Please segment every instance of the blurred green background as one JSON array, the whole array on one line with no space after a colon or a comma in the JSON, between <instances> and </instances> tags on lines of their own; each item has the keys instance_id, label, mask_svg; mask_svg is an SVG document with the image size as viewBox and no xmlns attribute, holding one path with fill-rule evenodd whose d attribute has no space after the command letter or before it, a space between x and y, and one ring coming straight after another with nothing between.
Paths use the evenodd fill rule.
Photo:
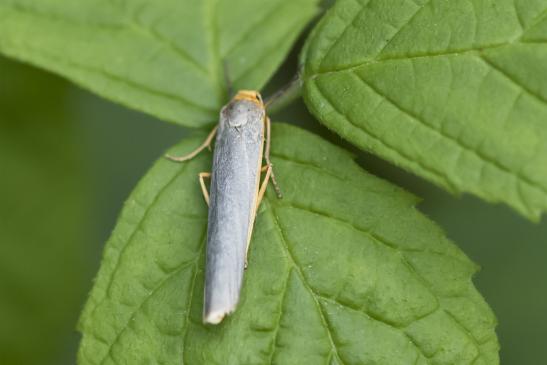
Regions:
<instances>
[{"instance_id":1,"label":"blurred green background","mask_svg":"<svg viewBox=\"0 0 547 365\"><path fill-rule=\"evenodd\" d=\"M183 137L188 131L103 100L55 76L28 66L0 58L0 365L27 365L74 364L79 337L75 330L77 319L98 268L102 247L114 225L124 200L140 178L165 149ZM455 197L370 155L359 153L359 162L369 171L402 186L423 198L420 209L443 227L449 237L483 268L474 281L498 317L502 364L547 364L547 221L537 224L530 223L504 206L490 205L472 197ZM294 122L358 152L314 122L301 102L296 102L274 119ZM294 54L269 86L270 92L289 79L296 62Z\"/></svg>"}]
</instances>

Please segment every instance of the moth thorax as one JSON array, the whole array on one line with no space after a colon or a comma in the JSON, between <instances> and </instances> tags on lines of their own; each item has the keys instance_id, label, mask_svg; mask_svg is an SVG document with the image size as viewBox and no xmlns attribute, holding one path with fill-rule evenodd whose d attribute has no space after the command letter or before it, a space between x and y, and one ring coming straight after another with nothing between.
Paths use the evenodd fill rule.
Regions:
<instances>
[{"instance_id":1,"label":"moth thorax","mask_svg":"<svg viewBox=\"0 0 547 365\"><path fill-rule=\"evenodd\" d=\"M244 100L236 101L232 103L228 107L225 112L226 119L228 123L231 127L238 127L243 126L256 121L260 121L263 114L263 110L257 105L255 103Z\"/></svg>"}]
</instances>

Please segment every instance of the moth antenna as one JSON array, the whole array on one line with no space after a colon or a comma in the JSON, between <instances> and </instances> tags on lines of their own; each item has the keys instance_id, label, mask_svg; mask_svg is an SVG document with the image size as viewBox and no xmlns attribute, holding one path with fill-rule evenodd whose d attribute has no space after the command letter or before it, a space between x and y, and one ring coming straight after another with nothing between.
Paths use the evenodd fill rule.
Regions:
<instances>
[{"instance_id":1,"label":"moth antenna","mask_svg":"<svg viewBox=\"0 0 547 365\"><path fill-rule=\"evenodd\" d=\"M297 73L290 81L272 95L266 99L265 104L265 108L269 109L268 108L278 103L281 103L284 98L285 97L300 89L302 82L300 77L300 73Z\"/></svg>"}]
</instances>

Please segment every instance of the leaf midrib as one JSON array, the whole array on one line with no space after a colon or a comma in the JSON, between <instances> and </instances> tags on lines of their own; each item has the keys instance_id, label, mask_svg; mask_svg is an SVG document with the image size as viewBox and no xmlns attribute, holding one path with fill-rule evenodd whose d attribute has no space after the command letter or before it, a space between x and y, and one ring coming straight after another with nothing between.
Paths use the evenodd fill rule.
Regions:
<instances>
[{"instance_id":1,"label":"leaf midrib","mask_svg":"<svg viewBox=\"0 0 547 365\"><path fill-rule=\"evenodd\" d=\"M486 49L511 45L518 42L523 43L529 43L522 39L528 30L540 23L543 17L547 15L547 8L530 21L529 27L523 27L519 12L515 9L517 19L521 25L521 32L511 40L495 44L478 47L472 47L464 49L448 51L436 53L429 53L414 55L407 55L399 57L388 57L382 58L381 56L384 51L393 41L412 21L422 10L432 2L432 0L427 1L421 5L416 5L416 9L403 24L399 26L382 47L371 59L355 64L333 69L325 69L321 67L330 54L333 48L344 35L351 26L355 26L354 22L366 9L368 5L375 0L369 0L364 4L357 0L352 0L358 4L361 8L351 20L345 24L343 31L334 39L328 49L324 51L319 62L318 70L305 79L316 77L317 75L338 72L363 66L370 64L379 63L392 60L402 60L412 58L419 58L441 56L456 55L468 52L479 52ZM334 10L331 15L338 17L340 16ZM346 22L345 18L340 20ZM472 5L474 6L473 0Z\"/></svg>"},{"instance_id":2,"label":"leaf midrib","mask_svg":"<svg viewBox=\"0 0 547 365\"><path fill-rule=\"evenodd\" d=\"M347 23L344 29L332 43L328 50L324 53L320 63L319 68L331 52L333 48L338 42L346 33L351 26L354 26L354 23L366 9L368 5L372 3L375 0L369 0L366 4L362 4L360 1L354 0L356 2L361 6L361 10L357 13L351 21ZM401 25L384 45L381 50L377 54L379 55L386 49L402 30L404 30L410 23L425 7L431 3L431 0L428 1L417 7L414 13ZM335 12L332 14L337 15L337 13Z\"/></svg>"},{"instance_id":3,"label":"leaf midrib","mask_svg":"<svg viewBox=\"0 0 547 365\"><path fill-rule=\"evenodd\" d=\"M327 68L311 72L306 79L306 81L317 78L319 76L354 71L369 66L381 64L393 61L402 61L420 59L427 59L441 57L476 55L483 51L488 50L505 47L517 44L517 42L505 42L495 44L487 45L480 47L475 47L447 50L449 51L434 52L420 53L397 56L382 57L378 54L366 60L351 64L329 69ZM524 44L528 42L520 42Z\"/></svg>"},{"instance_id":4,"label":"leaf midrib","mask_svg":"<svg viewBox=\"0 0 547 365\"><path fill-rule=\"evenodd\" d=\"M207 39L208 51L210 58L209 69L213 84L217 86L218 90L218 96L219 100L223 100L224 95L227 90L227 86L225 82L222 81L223 75L221 70L224 68L224 62L220 52L218 25L217 26L216 17L218 0L204 0L205 12L204 10L205 24L207 24L209 30Z\"/></svg>"}]
</instances>

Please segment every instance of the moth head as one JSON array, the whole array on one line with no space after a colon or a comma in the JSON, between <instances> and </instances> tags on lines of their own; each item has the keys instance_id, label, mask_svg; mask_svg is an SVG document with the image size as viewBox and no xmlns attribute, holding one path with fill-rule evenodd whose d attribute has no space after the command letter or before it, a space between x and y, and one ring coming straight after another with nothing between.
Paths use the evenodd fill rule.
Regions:
<instances>
[{"instance_id":1,"label":"moth head","mask_svg":"<svg viewBox=\"0 0 547 365\"><path fill-rule=\"evenodd\" d=\"M256 91L244 90L240 90L236 95L221 111L222 119L232 127L237 127L245 125L249 123L262 123L265 113L265 108L260 93Z\"/></svg>"},{"instance_id":2,"label":"moth head","mask_svg":"<svg viewBox=\"0 0 547 365\"><path fill-rule=\"evenodd\" d=\"M233 101L240 100L246 100L255 103L264 109L264 105L263 100L259 92L254 90L241 90L234 96Z\"/></svg>"}]
</instances>

